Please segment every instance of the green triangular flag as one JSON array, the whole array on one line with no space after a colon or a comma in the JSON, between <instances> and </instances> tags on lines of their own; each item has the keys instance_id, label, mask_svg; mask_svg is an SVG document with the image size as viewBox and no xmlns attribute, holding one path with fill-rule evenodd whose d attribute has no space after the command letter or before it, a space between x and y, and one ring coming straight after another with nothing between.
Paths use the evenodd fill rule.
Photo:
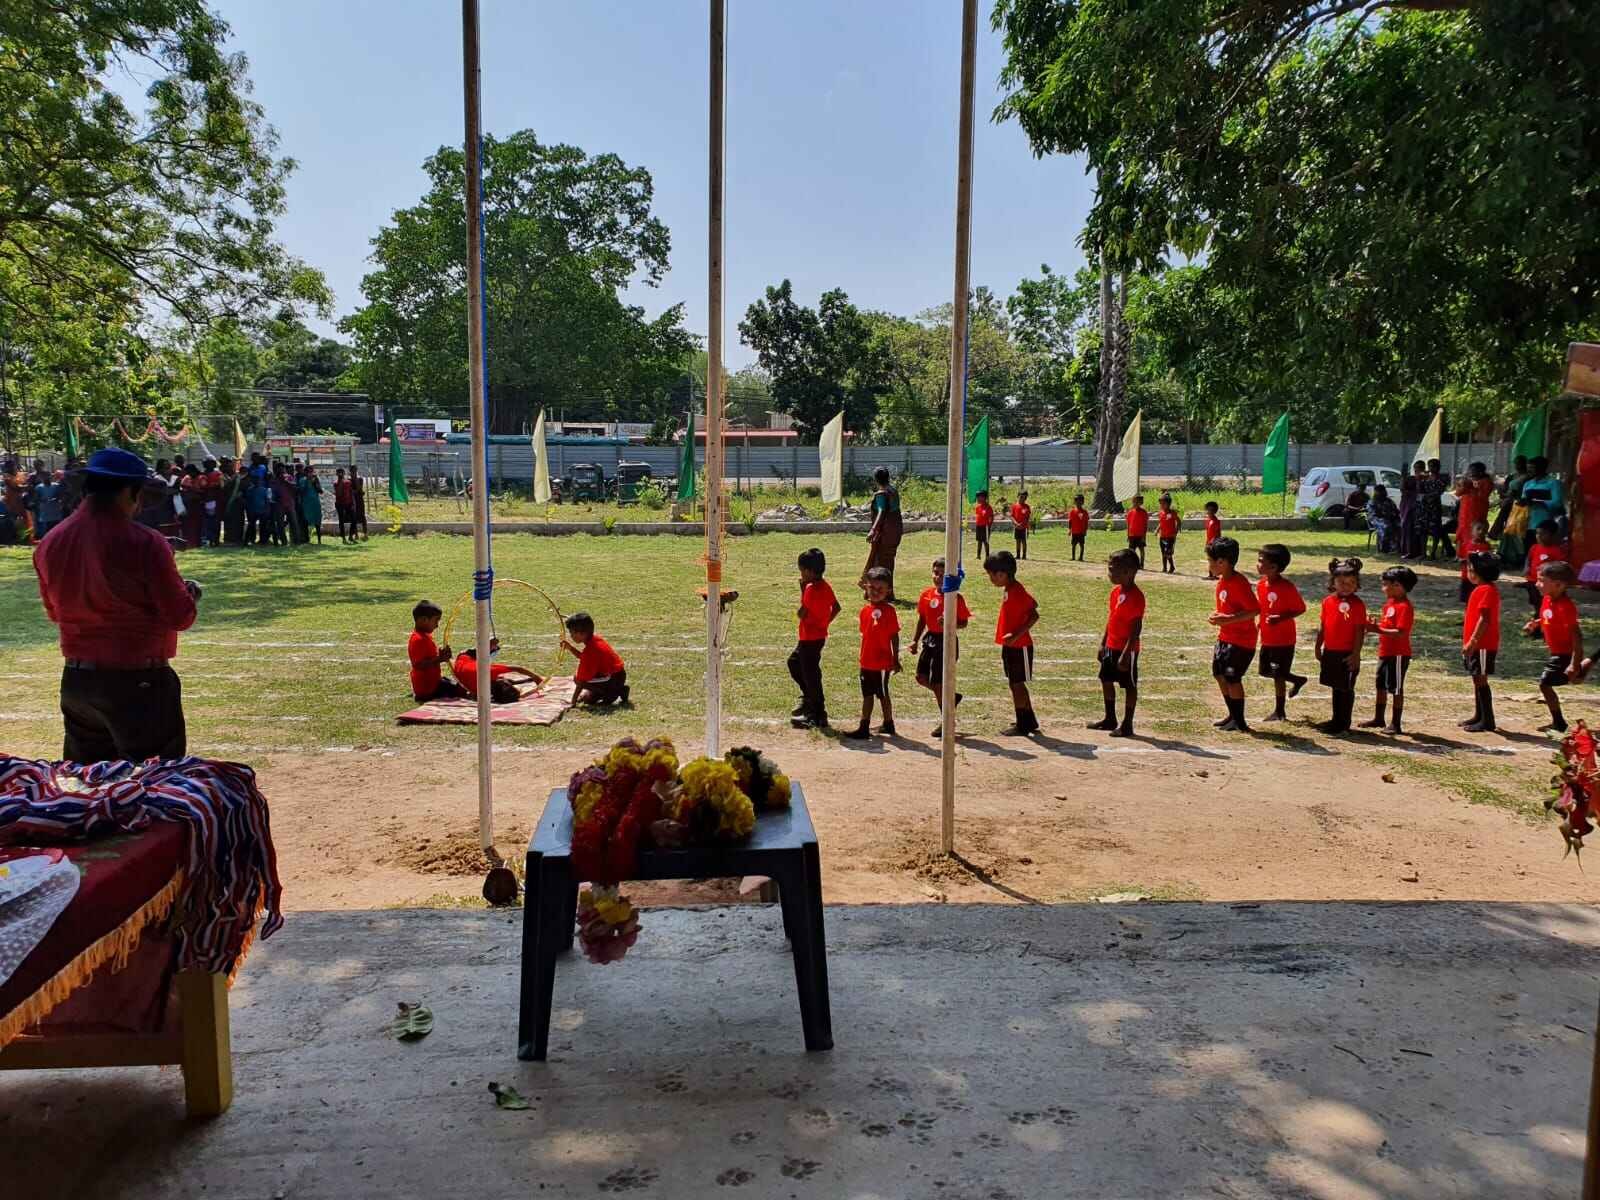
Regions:
<instances>
[{"instance_id":1,"label":"green triangular flag","mask_svg":"<svg viewBox=\"0 0 1600 1200\"><path fill-rule=\"evenodd\" d=\"M66 414L63 418L65 451L68 456L75 458L79 456L80 449L75 418Z\"/></svg>"},{"instance_id":2,"label":"green triangular flag","mask_svg":"<svg viewBox=\"0 0 1600 1200\"><path fill-rule=\"evenodd\" d=\"M965 455L967 482L967 498L969 502L975 501L979 492L987 491L989 486L990 455L989 418L986 414L967 437Z\"/></svg>"},{"instance_id":3,"label":"green triangular flag","mask_svg":"<svg viewBox=\"0 0 1600 1200\"><path fill-rule=\"evenodd\" d=\"M1547 408L1542 406L1527 413L1517 424L1512 452L1513 459L1520 456L1530 459L1544 455L1547 430Z\"/></svg>"},{"instance_id":4,"label":"green triangular flag","mask_svg":"<svg viewBox=\"0 0 1600 1200\"><path fill-rule=\"evenodd\" d=\"M389 497L392 502L398 504L408 503L409 499L405 480L403 448L397 435L395 421L391 415L389 430Z\"/></svg>"},{"instance_id":5,"label":"green triangular flag","mask_svg":"<svg viewBox=\"0 0 1600 1200\"><path fill-rule=\"evenodd\" d=\"M1279 418L1269 435L1264 448L1262 463L1262 485L1261 490L1263 494L1284 494L1287 489L1287 475L1290 415L1286 412Z\"/></svg>"},{"instance_id":6,"label":"green triangular flag","mask_svg":"<svg viewBox=\"0 0 1600 1200\"><path fill-rule=\"evenodd\" d=\"M676 499L680 501L693 501L696 494L696 478L694 414L691 409L688 415L688 422L685 428Z\"/></svg>"}]
</instances>

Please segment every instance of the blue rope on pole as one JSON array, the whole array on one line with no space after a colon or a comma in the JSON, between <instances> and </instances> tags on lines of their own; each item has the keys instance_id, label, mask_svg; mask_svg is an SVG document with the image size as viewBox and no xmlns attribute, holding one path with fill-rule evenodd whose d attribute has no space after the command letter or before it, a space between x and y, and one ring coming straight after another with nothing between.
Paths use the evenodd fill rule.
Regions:
<instances>
[{"instance_id":1,"label":"blue rope on pole","mask_svg":"<svg viewBox=\"0 0 1600 1200\"><path fill-rule=\"evenodd\" d=\"M494 582L494 572L492 567L481 571L473 571L473 597L475 601L491 600Z\"/></svg>"},{"instance_id":2,"label":"blue rope on pole","mask_svg":"<svg viewBox=\"0 0 1600 1200\"><path fill-rule=\"evenodd\" d=\"M959 568L955 575L947 574L942 577L941 592L945 594L959 591L965 577L964 568Z\"/></svg>"}]
</instances>

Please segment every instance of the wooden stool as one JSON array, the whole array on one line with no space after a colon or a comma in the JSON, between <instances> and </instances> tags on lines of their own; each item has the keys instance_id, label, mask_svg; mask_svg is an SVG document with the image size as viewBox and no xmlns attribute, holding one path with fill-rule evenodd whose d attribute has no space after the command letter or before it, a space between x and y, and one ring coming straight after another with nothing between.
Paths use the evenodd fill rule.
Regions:
<instances>
[{"instance_id":1,"label":"wooden stool","mask_svg":"<svg viewBox=\"0 0 1600 1200\"><path fill-rule=\"evenodd\" d=\"M784 928L792 947L805 1046L809 1052L833 1048L829 1002L818 843L800 785L793 783L790 808L758 815L751 839L740 845L645 851L641 855L637 880L703 879L761 875L771 879L779 891ZM523 1060L546 1060L557 956L573 947L579 883L571 862L572 814L565 789L555 789L530 841L526 859L525 908L520 987L518 1057Z\"/></svg>"}]
</instances>

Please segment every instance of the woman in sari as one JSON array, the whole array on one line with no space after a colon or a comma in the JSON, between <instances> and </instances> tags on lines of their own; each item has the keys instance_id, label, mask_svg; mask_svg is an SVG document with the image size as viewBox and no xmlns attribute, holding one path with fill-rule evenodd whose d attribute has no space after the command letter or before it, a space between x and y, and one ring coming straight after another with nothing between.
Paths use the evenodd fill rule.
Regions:
<instances>
[{"instance_id":1,"label":"woman in sari","mask_svg":"<svg viewBox=\"0 0 1600 1200\"><path fill-rule=\"evenodd\" d=\"M877 487L872 498L873 523L867 537L871 547L859 584L864 592L866 588L866 572L875 567L884 567L892 574L888 598L892 602L895 598L892 579L898 547L904 533L898 492L892 485L888 468L879 466L873 474Z\"/></svg>"},{"instance_id":2,"label":"woman in sari","mask_svg":"<svg viewBox=\"0 0 1600 1200\"><path fill-rule=\"evenodd\" d=\"M297 501L302 523L305 529L305 540L309 542L311 532L315 533L318 544L322 542L322 488L313 465L307 465L304 472L296 482Z\"/></svg>"}]
</instances>

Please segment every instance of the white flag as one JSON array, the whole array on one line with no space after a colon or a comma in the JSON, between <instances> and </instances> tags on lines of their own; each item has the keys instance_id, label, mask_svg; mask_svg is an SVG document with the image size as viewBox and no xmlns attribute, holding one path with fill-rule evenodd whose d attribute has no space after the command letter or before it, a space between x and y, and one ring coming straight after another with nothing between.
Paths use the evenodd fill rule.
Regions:
<instances>
[{"instance_id":1,"label":"white flag","mask_svg":"<svg viewBox=\"0 0 1600 1200\"><path fill-rule=\"evenodd\" d=\"M1440 448L1441 444L1443 407L1437 409L1434 418L1419 444L1412 461L1421 461L1425 464L1432 460L1441 458Z\"/></svg>"},{"instance_id":2,"label":"white flag","mask_svg":"<svg viewBox=\"0 0 1600 1200\"><path fill-rule=\"evenodd\" d=\"M1140 492L1140 466L1142 410L1140 410L1127 428L1113 465L1113 493L1116 500L1126 503Z\"/></svg>"},{"instance_id":3,"label":"white flag","mask_svg":"<svg viewBox=\"0 0 1600 1200\"><path fill-rule=\"evenodd\" d=\"M542 409L536 422L532 438L535 464L534 475L533 497L536 503L549 503L552 495L548 454L545 431L545 415Z\"/></svg>"},{"instance_id":4,"label":"white flag","mask_svg":"<svg viewBox=\"0 0 1600 1200\"><path fill-rule=\"evenodd\" d=\"M824 426L819 441L819 452L821 483L821 498L827 502L837 502L842 499L842 469L843 465L842 442L844 415L842 411Z\"/></svg>"}]
</instances>

